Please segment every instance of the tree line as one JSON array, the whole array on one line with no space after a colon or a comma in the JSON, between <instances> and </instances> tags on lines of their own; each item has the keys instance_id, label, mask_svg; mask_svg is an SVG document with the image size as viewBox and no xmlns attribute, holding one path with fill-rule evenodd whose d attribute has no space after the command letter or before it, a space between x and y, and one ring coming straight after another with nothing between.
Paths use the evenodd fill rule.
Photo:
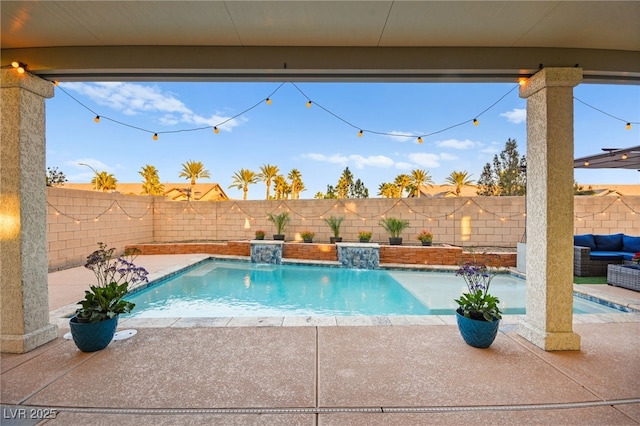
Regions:
<instances>
[{"instance_id":1,"label":"tree line","mask_svg":"<svg viewBox=\"0 0 640 426\"><path fill-rule=\"evenodd\" d=\"M508 139L502 152L494 156L493 161L485 165L476 186L476 194L482 196L503 196L526 195L526 158L518 153L516 140ZM235 188L243 191L243 199L247 200L249 186L261 182L266 185L265 199L269 200L300 199L300 193L306 190L301 171L295 168L284 175L277 165L264 164L256 171L242 168L234 173L229 188ZM398 174L392 182L384 182L379 185L377 195L386 198L421 197L421 188L431 188L434 184L428 170L414 169L408 174ZM318 192L313 196L317 199L348 198L369 198L369 190L361 179L355 177L347 166L334 185L328 184L325 192ZM138 172L142 178L142 195L163 195L165 190L155 166L147 164ZM198 179L206 179L212 176L201 161L190 160L181 164L182 168L178 177L189 180L191 187L186 189L188 198ZM453 193L458 197L465 186L473 186L475 182L467 171L454 171L445 178L446 182L454 187ZM113 174L103 171L95 174L91 182L97 190L110 191L117 189L117 180ZM46 186L62 186L66 181L66 176L56 168L47 167Z\"/></svg>"}]
</instances>

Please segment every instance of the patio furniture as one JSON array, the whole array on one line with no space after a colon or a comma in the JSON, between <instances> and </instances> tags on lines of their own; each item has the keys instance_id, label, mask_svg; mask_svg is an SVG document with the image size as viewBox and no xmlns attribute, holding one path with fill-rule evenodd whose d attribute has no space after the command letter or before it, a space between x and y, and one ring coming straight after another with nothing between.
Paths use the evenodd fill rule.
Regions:
<instances>
[{"instance_id":1,"label":"patio furniture","mask_svg":"<svg viewBox=\"0 0 640 426\"><path fill-rule=\"evenodd\" d=\"M632 259L635 253L640 251L640 237L630 236L621 233L610 235L595 235L591 234L579 235L574 236L574 275L579 276L603 276L607 275L607 269L609 264L621 264Z\"/></svg>"},{"instance_id":2,"label":"patio furniture","mask_svg":"<svg viewBox=\"0 0 640 426\"><path fill-rule=\"evenodd\" d=\"M636 291L640 291L640 267L633 265L609 265L607 269L607 283L614 286L621 287Z\"/></svg>"}]
</instances>

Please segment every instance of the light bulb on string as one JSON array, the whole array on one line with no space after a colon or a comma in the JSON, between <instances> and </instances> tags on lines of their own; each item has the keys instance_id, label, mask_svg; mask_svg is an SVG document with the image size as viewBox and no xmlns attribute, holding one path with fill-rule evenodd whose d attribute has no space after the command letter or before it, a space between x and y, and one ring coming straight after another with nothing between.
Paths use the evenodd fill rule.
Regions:
<instances>
[{"instance_id":1,"label":"light bulb on string","mask_svg":"<svg viewBox=\"0 0 640 426\"><path fill-rule=\"evenodd\" d=\"M474 118L473 120L473 124L474 126L478 126L479 125L479 121L478 120Z\"/></svg>"},{"instance_id":2,"label":"light bulb on string","mask_svg":"<svg viewBox=\"0 0 640 426\"><path fill-rule=\"evenodd\" d=\"M626 153L624 153L623 155L622 153L621 159L623 160L627 160L628 157Z\"/></svg>"},{"instance_id":3,"label":"light bulb on string","mask_svg":"<svg viewBox=\"0 0 640 426\"><path fill-rule=\"evenodd\" d=\"M423 141L422 137L418 137L417 141L420 145L421 143L422 145Z\"/></svg>"},{"instance_id":4,"label":"light bulb on string","mask_svg":"<svg viewBox=\"0 0 640 426\"><path fill-rule=\"evenodd\" d=\"M95 122L98 123L100 122L100 117L101 116L97 115L96 116L94 119Z\"/></svg>"},{"instance_id":5,"label":"light bulb on string","mask_svg":"<svg viewBox=\"0 0 640 426\"><path fill-rule=\"evenodd\" d=\"M630 122L626 123L626 127L625 125L626 130L631 130L632 126Z\"/></svg>"},{"instance_id":6,"label":"light bulb on string","mask_svg":"<svg viewBox=\"0 0 640 426\"><path fill-rule=\"evenodd\" d=\"M361 129L358 133L358 137L362 137L363 136L363 132Z\"/></svg>"},{"instance_id":7,"label":"light bulb on string","mask_svg":"<svg viewBox=\"0 0 640 426\"><path fill-rule=\"evenodd\" d=\"M157 141L158 139L158 134L156 133L154 133L153 138L154 141Z\"/></svg>"},{"instance_id":8,"label":"light bulb on string","mask_svg":"<svg viewBox=\"0 0 640 426\"><path fill-rule=\"evenodd\" d=\"M312 106L312 101L310 100L306 103L306 107L308 107L308 108Z\"/></svg>"},{"instance_id":9,"label":"light bulb on string","mask_svg":"<svg viewBox=\"0 0 640 426\"><path fill-rule=\"evenodd\" d=\"M214 126L213 130L215 134L218 134L219 133L219 129L215 126Z\"/></svg>"},{"instance_id":10,"label":"light bulb on string","mask_svg":"<svg viewBox=\"0 0 640 426\"><path fill-rule=\"evenodd\" d=\"M267 105L271 105L272 104L272 100L270 98L266 98L266 101Z\"/></svg>"},{"instance_id":11,"label":"light bulb on string","mask_svg":"<svg viewBox=\"0 0 640 426\"><path fill-rule=\"evenodd\" d=\"M20 67L20 63L16 61L13 61L11 64L11 65L13 68L17 68Z\"/></svg>"}]
</instances>

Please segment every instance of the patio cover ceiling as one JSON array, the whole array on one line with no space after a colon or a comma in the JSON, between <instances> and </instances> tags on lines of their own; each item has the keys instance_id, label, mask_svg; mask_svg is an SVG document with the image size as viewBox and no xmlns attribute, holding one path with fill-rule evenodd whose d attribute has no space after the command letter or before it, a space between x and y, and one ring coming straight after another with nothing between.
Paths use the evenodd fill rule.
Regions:
<instances>
[{"instance_id":1,"label":"patio cover ceiling","mask_svg":"<svg viewBox=\"0 0 640 426\"><path fill-rule=\"evenodd\" d=\"M636 169L640 171L640 146L629 147L631 148L618 149L618 148L604 149L605 153L593 155L575 159L574 162L574 168L607 168L630 169Z\"/></svg>"},{"instance_id":2,"label":"patio cover ceiling","mask_svg":"<svg viewBox=\"0 0 640 426\"><path fill-rule=\"evenodd\" d=\"M319 1L4 1L0 2L2 66L14 60L27 64L30 71L45 78L67 81L143 80L220 81L302 80L313 81L514 81L520 76L529 76L542 67L582 67L586 82L640 83L640 1L626 1Z\"/></svg>"}]
</instances>

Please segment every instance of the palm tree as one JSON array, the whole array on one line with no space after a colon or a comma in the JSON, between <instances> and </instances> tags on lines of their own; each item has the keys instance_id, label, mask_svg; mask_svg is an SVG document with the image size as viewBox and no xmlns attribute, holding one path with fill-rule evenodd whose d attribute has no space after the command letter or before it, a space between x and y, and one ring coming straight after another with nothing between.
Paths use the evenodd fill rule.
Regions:
<instances>
[{"instance_id":1,"label":"palm tree","mask_svg":"<svg viewBox=\"0 0 640 426\"><path fill-rule=\"evenodd\" d=\"M288 195L291 191L291 188L284 176L280 174L274 177L274 185L275 195L277 200L284 199L288 199Z\"/></svg>"},{"instance_id":2,"label":"palm tree","mask_svg":"<svg viewBox=\"0 0 640 426\"><path fill-rule=\"evenodd\" d=\"M396 177L394 182L399 188L400 199L403 195L405 190L411 183L411 177L406 174L401 174Z\"/></svg>"},{"instance_id":3,"label":"palm tree","mask_svg":"<svg viewBox=\"0 0 640 426\"><path fill-rule=\"evenodd\" d=\"M196 179L206 178L210 178L209 171L204 168L202 162L199 162L190 160L185 163L182 163L182 170L179 175L179 177L183 177L189 180L192 187L196 184Z\"/></svg>"},{"instance_id":4,"label":"palm tree","mask_svg":"<svg viewBox=\"0 0 640 426\"><path fill-rule=\"evenodd\" d=\"M431 177L427 171L420 169L416 169L411 171L410 178L410 185L413 189L414 194L416 197L420 197L420 189L422 186L433 187L433 182Z\"/></svg>"},{"instance_id":5,"label":"palm tree","mask_svg":"<svg viewBox=\"0 0 640 426\"><path fill-rule=\"evenodd\" d=\"M115 190L117 185L117 180L113 174L104 171L95 175L91 182L96 189L100 189L104 192L111 190Z\"/></svg>"},{"instance_id":6,"label":"palm tree","mask_svg":"<svg viewBox=\"0 0 640 426\"><path fill-rule=\"evenodd\" d=\"M248 185L257 183L258 179L255 172L247 169L241 168L239 171L235 172L232 178L233 180L231 185L229 185L229 188L235 188L243 190L243 200L247 200L248 189Z\"/></svg>"},{"instance_id":7,"label":"palm tree","mask_svg":"<svg viewBox=\"0 0 640 426\"><path fill-rule=\"evenodd\" d=\"M164 191L164 185L160 183L157 169L152 165L146 164L138 173L143 177L142 188L142 195L162 195Z\"/></svg>"},{"instance_id":8,"label":"palm tree","mask_svg":"<svg viewBox=\"0 0 640 426\"><path fill-rule=\"evenodd\" d=\"M292 199L299 199L299 195L301 191L306 190L301 178L301 174L299 170L294 168L289 172L288 176L287 176L291 183Z\"/></svg>"},{"instance_id":9,"label":"palm tree","mask_svg":"<svg viewBox=\"0 0 640 426\"><path fill-rule=\"evenodd\" d=\"M446 182L450 184L455 186L455 192L456 196L460 196L461 190L464 186L471 186L474 181L470 179L471 175L470 175L465 171L453 171L450 175L446 177Z\"/></svg>"},{"instance_id":10,"label":"palm tree","mask_svg":"<svg viewBox=\"0 0 640 426\"><path fill-rule=\"evenodd\" d=\"M279 171L278 166L270 165L271 164L266 164L260 167L260 171L257 175L257 178L265 183L266 187L266 200L270 199L270 190L273 179L278 175Z\"/></svg>"},{"instance_id":11,"label":"palm tree","mask_svg":"<svg viewBox=\"0 0 640 426\"><path fill-rule=\"evenodd\" d=\"M378 195L382 196L386 198L397 198L399 195L399 187L393 183L387 182L380 184L379 189Z\"/></svg>"}]
</instances>

